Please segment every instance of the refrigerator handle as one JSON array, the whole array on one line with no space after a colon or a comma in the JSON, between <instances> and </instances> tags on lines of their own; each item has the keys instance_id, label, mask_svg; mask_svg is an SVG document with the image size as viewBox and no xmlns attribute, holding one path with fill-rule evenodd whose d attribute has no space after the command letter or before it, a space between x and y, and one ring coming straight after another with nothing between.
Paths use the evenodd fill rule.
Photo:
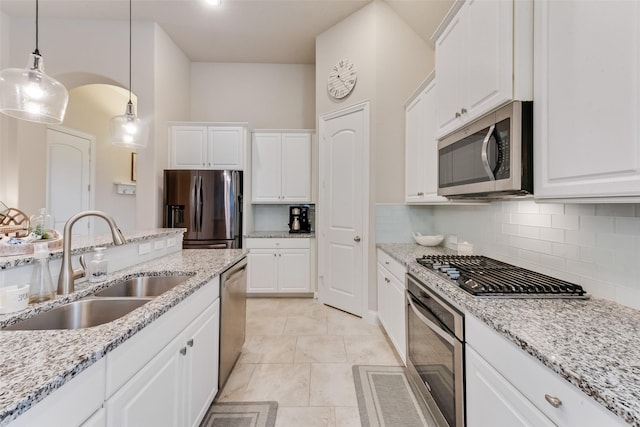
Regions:
<instances>
[{"instance_id":1,"label":"refrigerator handle","mask_svg":"<svg viewBox=\"0 0 640 427\"><path fill-rule=\"evenodd\" d=\"M204 202L202 184L202 176L199 176L199 208L198 206L199 214L199 231L202 231L203 213L203 206Z\"/></svg>"},{"instance_id":2,"label":"refrigerator handle","mask_svg":"<svg viewBox=\"0 0 640 427\"><path fill-rule=\"evenodd\" d=\"M193 212L193 225L192 227L195 232L198 232L198 221L197 223L199 206L198 189L198 177L196 174L193 178L192 194L192 198L193 202L192 206L194 207Z\"/></svg>"}]
</instances>

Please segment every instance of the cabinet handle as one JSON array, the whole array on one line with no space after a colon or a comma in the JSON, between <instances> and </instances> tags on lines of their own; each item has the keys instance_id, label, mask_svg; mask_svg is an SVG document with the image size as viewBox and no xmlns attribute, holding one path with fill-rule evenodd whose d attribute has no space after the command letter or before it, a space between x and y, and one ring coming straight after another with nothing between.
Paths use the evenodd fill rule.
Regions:
<instances>
[{"instance_id":1,"label":"cabinet handle","mask_svg":"<svg viewBox=\"0 0 640 427\"><path fill-rule=\"evenodd\" d=\"M384 280L385 278L385 282L390 283L390 280L389 279L385 277Z\"/></svg>"},{"instance_id":2,"label":"cabinet handle","mask_svg":"<svg viewBox=\"0 0 640 427\"><path fill-rule=\"evenodd\" d=\"M461 110L461 114L465 114L467 113L467 109L466 108L462 108Z\"/></svg>"},{"instance_id":3,"label":"cabinet handle","mask_svg":"<svg viewBox=\"0 0 640 427\"><path fill-rule=\"evenodd\" d=\"M277 255L278 254L274 253L273 256L276 257Z\"/></svg>"},{"instance_id":4,"label":"cabinet handle","mask_svg":"<svg viewBox=\"0 0 640 427\"><path fill-rule=\"evenodd\" d=\"M425 194L423 192L419 192L418 191L417 196L422 196Z\"/></svg>"},{"instance_id":5,"label":"cabinet handle","mask_svg":"<svg viewBox=\"0 0 640 427\"><path fill-rule=\"evenodd\" d=\"M187 351L187 349L188 348L184 347L180 349L180 354L185 355L186 355Z\"/></svg>"},{"instance_id":6,"label":"cabinet handle","mask_svg":"<svg viewBox=\"0 0 640 427\"><path fill-rule=\"evenodd\" d=\"M187 344L189 347L193 347L194 343L194 339L191 339L187 341Z\"/></svg>"},{"instance_id":7,"label":"cabinet handle","mask_svg":"<svg viewBox=\"0 0 640 427\"><path fill-rule=\"evenodd\" d=\"M360 236L355 236L353 240L356 242L360 242L361 240Z\"/></svg>"},{"instance_id":8,"label":"cabinet handle","mask_svg":"<svg viewBox=\"0 0 640 427\"><path fill-rule=\"evenodd\" d=\"M549 395L550 394L545 394L545 399L549 404L555 408L557 408L561 406L562 405L562 401L557 397Z\"/></svg>"},{"instance_id":9,"label":"cabinet handle","mask_svg":"<svg viewBox=\"0 0 640 427\"><path fill-rule=\"evenodd\" d=\"M456 112L455 115L456 118L460 118L461 116L460 112Z\"/></svg>"},{"instance_id":10,"label":"cabinet handle","mask_svg":"<svg viewBox=\"0 0 640 427\"><path fill-rule=\"evenodd\" d=\"M389 265L389 261L385 261L385 265Z\"/></svg>"}]
</instances>

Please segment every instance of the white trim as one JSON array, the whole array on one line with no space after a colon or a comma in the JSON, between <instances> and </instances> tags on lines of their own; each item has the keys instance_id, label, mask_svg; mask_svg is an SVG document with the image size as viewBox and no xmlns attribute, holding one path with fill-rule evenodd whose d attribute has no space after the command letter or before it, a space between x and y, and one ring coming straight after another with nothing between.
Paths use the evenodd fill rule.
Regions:
<instances>
[{"instance_id":1,"label":"white trim","mask_svg":"<svg viewBox=\"0 0 640 427\"><path fill-rule=\"evenodd\" d=\"M326 130L326 122L331 119L360 111L364 113L363 122L363 177L362 236L362 286L361 293L362 297L361 308L362 317L371 323L371 315L369 311L369 266L370 222L371 206L370 199L370 102L366 100L357 104L338 110L320 115L318 120L319 172L318 198L319 203L316 216L316 236L318 240L318 296L320 302L326 302L324 281L325 233L325 224L323 219L327 217L325 210L329 204L325 201L326 193L324 189L325 153L321 146Z\"/></svg>"}]
</instances>

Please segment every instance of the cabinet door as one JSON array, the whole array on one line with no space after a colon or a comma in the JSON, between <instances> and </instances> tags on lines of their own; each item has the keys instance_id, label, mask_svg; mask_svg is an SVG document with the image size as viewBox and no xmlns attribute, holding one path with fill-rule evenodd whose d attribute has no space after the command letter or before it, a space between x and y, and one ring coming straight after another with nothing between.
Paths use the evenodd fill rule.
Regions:
<instances>
[{"instance_id":1,"label":"cabinet door","mask_svg":"<svg viewBox=\"0 0 640 427\"><path fill-rule=\"evenodd\" d=\"M280 292L310 292L310 253L309 249L281 249L278 254L278 288Z\"/></svg>"},{"instance_id":2,"label":"cabinet door","mask_svg":"<svg viewBox=\"0 0 640 427\"><path fill-rule=\"evenodd\" d=\"M462 123L461 112L463 95L462 80L462 71L464 54L465 32L463 20L464 16L464 6L453 19L444 32L438 39L436 43L436 73L438 81L437 90L437 122L438 136L442 136L454 130Z\"/></svg>"},{"instance_id":3,"label":"cabinet door","mask_svg":"<svg viewBox=\"0 0 640 427\"><path fill-rule=\"evenodd\" d=\"M271 249L251 249L248 258L247 293L277 292L277 271L276 267L278 251Z\"/></svg>"},{"instance_id":4,"label":"cabinet door","mask_svg":"<svg viewBox=\"0 0 640 427\"><path fill-rule=\"evenodd\" d=\"M476 0L465 3L463 10L464 14L465 32L464 55L462 72L463 78L462 119L466 122L471 121L512 98L513 80L513 0L485 1Z\"/></svg>"},{"instance_id":5,"label":"cabinet door","mask_svg":"<svg viewBox=\"0 0 640 427\"><path fill-rule=\"evenodd\" d=\"M184 425L191 426L198 426L213 400L218 389L219 334L220 318L220 301L219 299L192 323L183 335L187 347L188 364L185 377L186 383L185 395L186 399L186 406L185 410L187 418Z\"/></svg>"},{"instance_id":6,"label":"cabinet door","mask_svg":"<svg viewBox=\"0 0 640 427\"><path fill-rule=\"evenodd\" d=\"M467 423L468 427L501 426L508 426L512 427L525 426L531 427L556 426L551 421L468 345L465 350L466 372L466 407Z\"/></svg>"},{"instance_id":7,"label":"cabinet door","mask_svg":"<svg viewBox=\"0 0 640 427\"><path fill-rule=\"evenodd\" d=\"M206 161L207 157L207 126L173 126L171 129L170 154L169 164L171 168L178 169L201 169L207 167Z\"/></svg>"},{"instance_id":8,"label":"cabinet door","mask_svg":"<svg viewBox=\"0 0 640 427\"><path fill-rule=\"evenodd\" d=\"M378 316L389 338L393 344L402 361L406 363L406 314L405 309L406 305L404 291L404 284L400 282L385 268L380 264L378 264L377 282L378 290Z\"/></svg>"},{"instance_id":9,"label":"cabinet door","mask_svg":"<svg viewBox=\"0 0 640 427\"><path fill-rule=\"evenodd\" d=\"M282 135L282 200L286 202L311 202L311 135L307 134L290 134L286 133Z\"/></svg>"},{"instance_id":10,"label":"cabinet door","mask_svg":"<svg viewBox=\"0 0 640 427\"><path fill-rule=\"evenodd\" d=\"M597 2L562 2L542 1L535 2L534 87L534 160L535 198L565 198L638 196L640 192L640 88L638 81L640 70L640 1Z\"/></svg>"},{"instance_id":11,"label":"cabinet door","mask_svg":"<svg viewBox=\"0 0 640 427\"><path fill-rule=\"evenodd\" d=\"M182 425L183 415L183 385L184 355L179 352L184 345L180 336L174 340L104 404L107 412L107 426L112 427L135 427L139 426L170 427Z\"/></svg>"},{"instance_id":12,"label":"cabinet door","mask_svg":"<svg viewBox=\"0 0 640 427\"><path fill-rule=\"evenodd\" d=\"M282 157L281 146L281 135L278 133L257 133L253 135L252 148L252 202L282 202L281 181Z\"/></svg>"},{"instance_id":13,"label":"cabinet door","mask_svg":"<svg viewBox=\"0 0 640 427\"><path fill-rule=\"evenodd\" d=\"M377 272L377 281L378 313L378 317L380 322L388 335L390 330L389 323L390 310L389 297L390 273L379 264L378 263Z\"/></svg>"},{"instance_id":14,"label":"cabinet door","mask_svg":"<svg viewBox=\"0 0 640 427\"><path fill-rule=\"evenodd\" d=\"M106 412L104 408L101 408L95 412L92 416L83 423L82 423L81 427L106 427Z\"/></svg>"},{"instance_id":15,"label":"cabinet door","mask_svg":"<svg viewBox=\"0 0 640 427\"><path fill-rule=\"evenodd\" d=\"M438 185L438 155L436 135L436 83L433 79L413 102L407 107L406 116L406 192L405 199L407 203L448 202L446 198L437 195Z\"/></svg>"},{"instance_id":16,"label":"cabinet door","mask_svg":"<svg viewBox=\"0 0 640 427\"><path fill-rule=\"evenodd\" d=\"M244 170L244 165L243 159L244 153L244 128L240 127L208 127L208 167L216 169Z\"/></svg>"}]
</instances>

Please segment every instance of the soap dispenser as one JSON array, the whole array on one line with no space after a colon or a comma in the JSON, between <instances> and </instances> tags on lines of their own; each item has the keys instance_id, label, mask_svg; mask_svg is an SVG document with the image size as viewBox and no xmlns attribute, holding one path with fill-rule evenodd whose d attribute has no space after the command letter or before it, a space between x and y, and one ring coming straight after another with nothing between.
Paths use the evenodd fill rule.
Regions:
<instances>
[{"instance_id":1,"label":"soap dispenser","mask_svg":"<svg viewBox=\"0 0 640 427\"><path fill-rule=\"evenodd\" d=\"M95 254L93 258L89 264L89 282L99 282L105 280L107 274L107 270L108 262L104 257L104 247L95 247Z\"/></svg>"},{"instance_id":2,"label":"soap dispenser","mask_svg":"<svg viewBox=\"0 0 640 427\"><path fill-rule=\"evenodd\" d=\"M53 283L49 267L49 252L47 243L36 243L34 246L34 258L36 262L33 268L30 285L29 294L29 303L38 303L50 300L55 298L56 292Z\"/></svg>"}]
</instances>

